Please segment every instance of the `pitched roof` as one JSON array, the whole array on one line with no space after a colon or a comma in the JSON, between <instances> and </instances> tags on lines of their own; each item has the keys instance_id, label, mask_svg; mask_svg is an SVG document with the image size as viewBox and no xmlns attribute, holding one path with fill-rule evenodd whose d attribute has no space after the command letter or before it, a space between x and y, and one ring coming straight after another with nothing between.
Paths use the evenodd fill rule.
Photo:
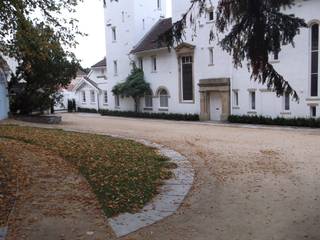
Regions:
<instances>
[{"instance_id":1,"label":"pitched roof","mask_svg":"<svg viewBox=\"0 0 320 240\"><path fill-rule=\"evenodd\" d=\"M165 47L165 45L157 41L160 35L164 33L172 27L172 18L168 18L166 19L162 19L157 22L138 44L131 52L132 53L136 53L145 51L149 50L153 50Z\"/></svg>"},{"instance_id":2,"label":"pitched roof","mask_svg":"<svg viewBox=\"0 0 320 240\"><path fill-rule=\"evenodd\" d=\"M92 68L102 67L106 67L106 58L103 59L97 63L92 66Z\"/></svg>"}]
</instances>

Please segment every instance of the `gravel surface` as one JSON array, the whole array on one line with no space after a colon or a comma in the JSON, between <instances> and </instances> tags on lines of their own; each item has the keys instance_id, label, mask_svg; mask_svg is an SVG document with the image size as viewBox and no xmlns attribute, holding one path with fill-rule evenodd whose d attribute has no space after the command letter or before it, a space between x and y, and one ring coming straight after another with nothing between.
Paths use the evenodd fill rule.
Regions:
<instances>
[{"instance_id":1,"label":"gravel surface","mask_svg":"<svg viewBox=\"0 0 320 240\"><path fill-rule=\"evenodd\" d=\"M176 214L152 226L139 231L125 238L127 240L149 239L198 240L206 239L223 240L298 240L305 239L320 240L320 131L311 129L259 128L196 123L191 123L107 117L85 114L63 114L63 124L58 127L78 130L86 130L146 139L150 141L165 145L183 154L190 159L196 172L196 183L183 205Z\"/></svg>"}]
</instances>

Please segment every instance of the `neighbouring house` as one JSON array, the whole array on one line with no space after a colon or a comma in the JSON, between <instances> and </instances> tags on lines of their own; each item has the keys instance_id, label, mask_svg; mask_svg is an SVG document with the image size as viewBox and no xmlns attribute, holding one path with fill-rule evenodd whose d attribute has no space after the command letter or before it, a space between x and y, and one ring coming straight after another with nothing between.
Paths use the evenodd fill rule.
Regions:
<instances>
[{"instance_id":1,"label":"neighbouring house","mask_svg":"<svg viewBox=\"0 0 320 240\"><path fill-rule=\"evenodd\" d=\"M65 88L61 88L59 92L61 95L62 93L62 98L60 102L61 103L56 104L55 109L55 110L59 111L60 110L66 110L68 106L68 100L72 100L75 99L76 101L76 95L75 88L78 84L87 74L83 70L79 69L77 72L76 77L75 79L71 80L70 84Z\"/></svg>"},{"instance_id":2,"label":"neighbouring house","mask_svg":"<svg viewBox=\"0 0 320 240\"><path fill-rule=\"evenodd\" d=\"M144 70L146 80L150 83L152 91L143 98L140 111L178 113L194 113L199 114L202 120L226 120L230 114L239 115L261 115L275 117L320 117L320 86L319 82L320 56L320 10L320 1L316 0L303 1L298 0L294 7L282 10L302 18L307 22L308 28L301 29L300 34L295 39L295 47L285 46L280 53L272 56L272 64L289 82L299 95L300 102L293 101L289 95L278 97L266 86L250 80L250 74L244 62L243 68L235 69L233 65L231 56L221 49L216 40L209 43L209 33L212 26L214 14L212 9L207 9L207 13L199 21L196 37L192 36L191 29L187 28L185 42L177 46L170 51L156 41L159 35L170 28L186 11L191 1L179 0L172 1L172 18L163 18L166 14L166 0L132 0L128 1L106 1L105 8L106 42L106 61L108 65L107 77L108 81L107 87L103 90L108 98L107 108L111 110L134 110L134 100L112 95L112 89L116 84L125 80L132 68L131 64L134 60L138 66ZM99 85L84 81L81 100L82 106L99 108L96 102L92 103L96 93L102 90ZM217 0L213 0L213 5L217 4Z\"/></svg>"},{"instance_id":3,"label":"neighbouring house","mask_svg":"<svg viewBox=\"0 0 320 240\"><path fill-rule=\"evenodd\" d=\"M88 75L82 78L77 84L74 89L76 97L75 97L78 109L79 108L97 109L95 110L103 109L107 109L109 100L107 91L108 87L107 78L106 73L107 75L107 66L105 58L100 61L91 67L91 70Z\"/></svg>"},{"instance_id":4,"label":"neighbouring house","mask_svg":"<svg viewBox=\"0 0 320 240\"><path fill-rule=\"evenodd\" d=\"M9 109L9 103L8 86L8 82L10 77L10 73L15 69L15 64L13 60L12 59L8 59L4 57L0 56L0 120L6 119L8 117Z\"/></svg>"}]
</instances>

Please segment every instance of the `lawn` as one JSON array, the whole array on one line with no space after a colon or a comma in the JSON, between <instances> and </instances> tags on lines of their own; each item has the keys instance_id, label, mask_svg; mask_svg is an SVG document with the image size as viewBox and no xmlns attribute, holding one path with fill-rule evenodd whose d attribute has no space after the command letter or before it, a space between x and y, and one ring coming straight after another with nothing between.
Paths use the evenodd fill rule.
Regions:
<instances>
[{"instance_id":1,"label":"lawn","mask_svg":"<svg viewBox=\"0 0 320 240\"><path fill-rule=\"evenodd\" d=\"M59 130L50 130L37 128L0 125L0 139L11 139L28 144L36 145L46 150L50 150L54 154L58 154L64 159L74 165L87 180L100 203L106 215L109 217L125 212L134 212L140 209L157 194L157 190L163 180L171 176L169 160L164 157L159 155L156 150L130 140L126 140L99 135L70 132ZM2 168L10 168L3 164Z\"/></svg>"}]
</instances>

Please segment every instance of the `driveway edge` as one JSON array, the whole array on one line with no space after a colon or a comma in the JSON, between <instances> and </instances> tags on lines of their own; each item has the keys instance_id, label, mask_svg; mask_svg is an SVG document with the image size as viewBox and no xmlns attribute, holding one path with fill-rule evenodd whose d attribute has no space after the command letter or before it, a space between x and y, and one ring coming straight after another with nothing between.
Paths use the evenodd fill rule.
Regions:
<instances>
[{"instance_id":1,"label":"driveway edge","mask_svg":"<svg viewBox=\"0 0 320 240\"><path fill-rule=\"evenodd\" d=\"M161 155L169 158L171 162L177 165L177 168L173 170L174 177L168 180L166 180L159 190L159 194L139 212L134 214L126 213L119 215L119 216L108 219L110 225L117 237L122 237L143 228L158 222L169 216L174 214L179 208L192 187L194 180L195 172L191 164L184 156L177 152L162 145L150 142L146 140L132 138L128 138L116 135L108 135L112 137L122 138L136 141L149 147L156 148Z\"/></svg>"}]
</instances>

